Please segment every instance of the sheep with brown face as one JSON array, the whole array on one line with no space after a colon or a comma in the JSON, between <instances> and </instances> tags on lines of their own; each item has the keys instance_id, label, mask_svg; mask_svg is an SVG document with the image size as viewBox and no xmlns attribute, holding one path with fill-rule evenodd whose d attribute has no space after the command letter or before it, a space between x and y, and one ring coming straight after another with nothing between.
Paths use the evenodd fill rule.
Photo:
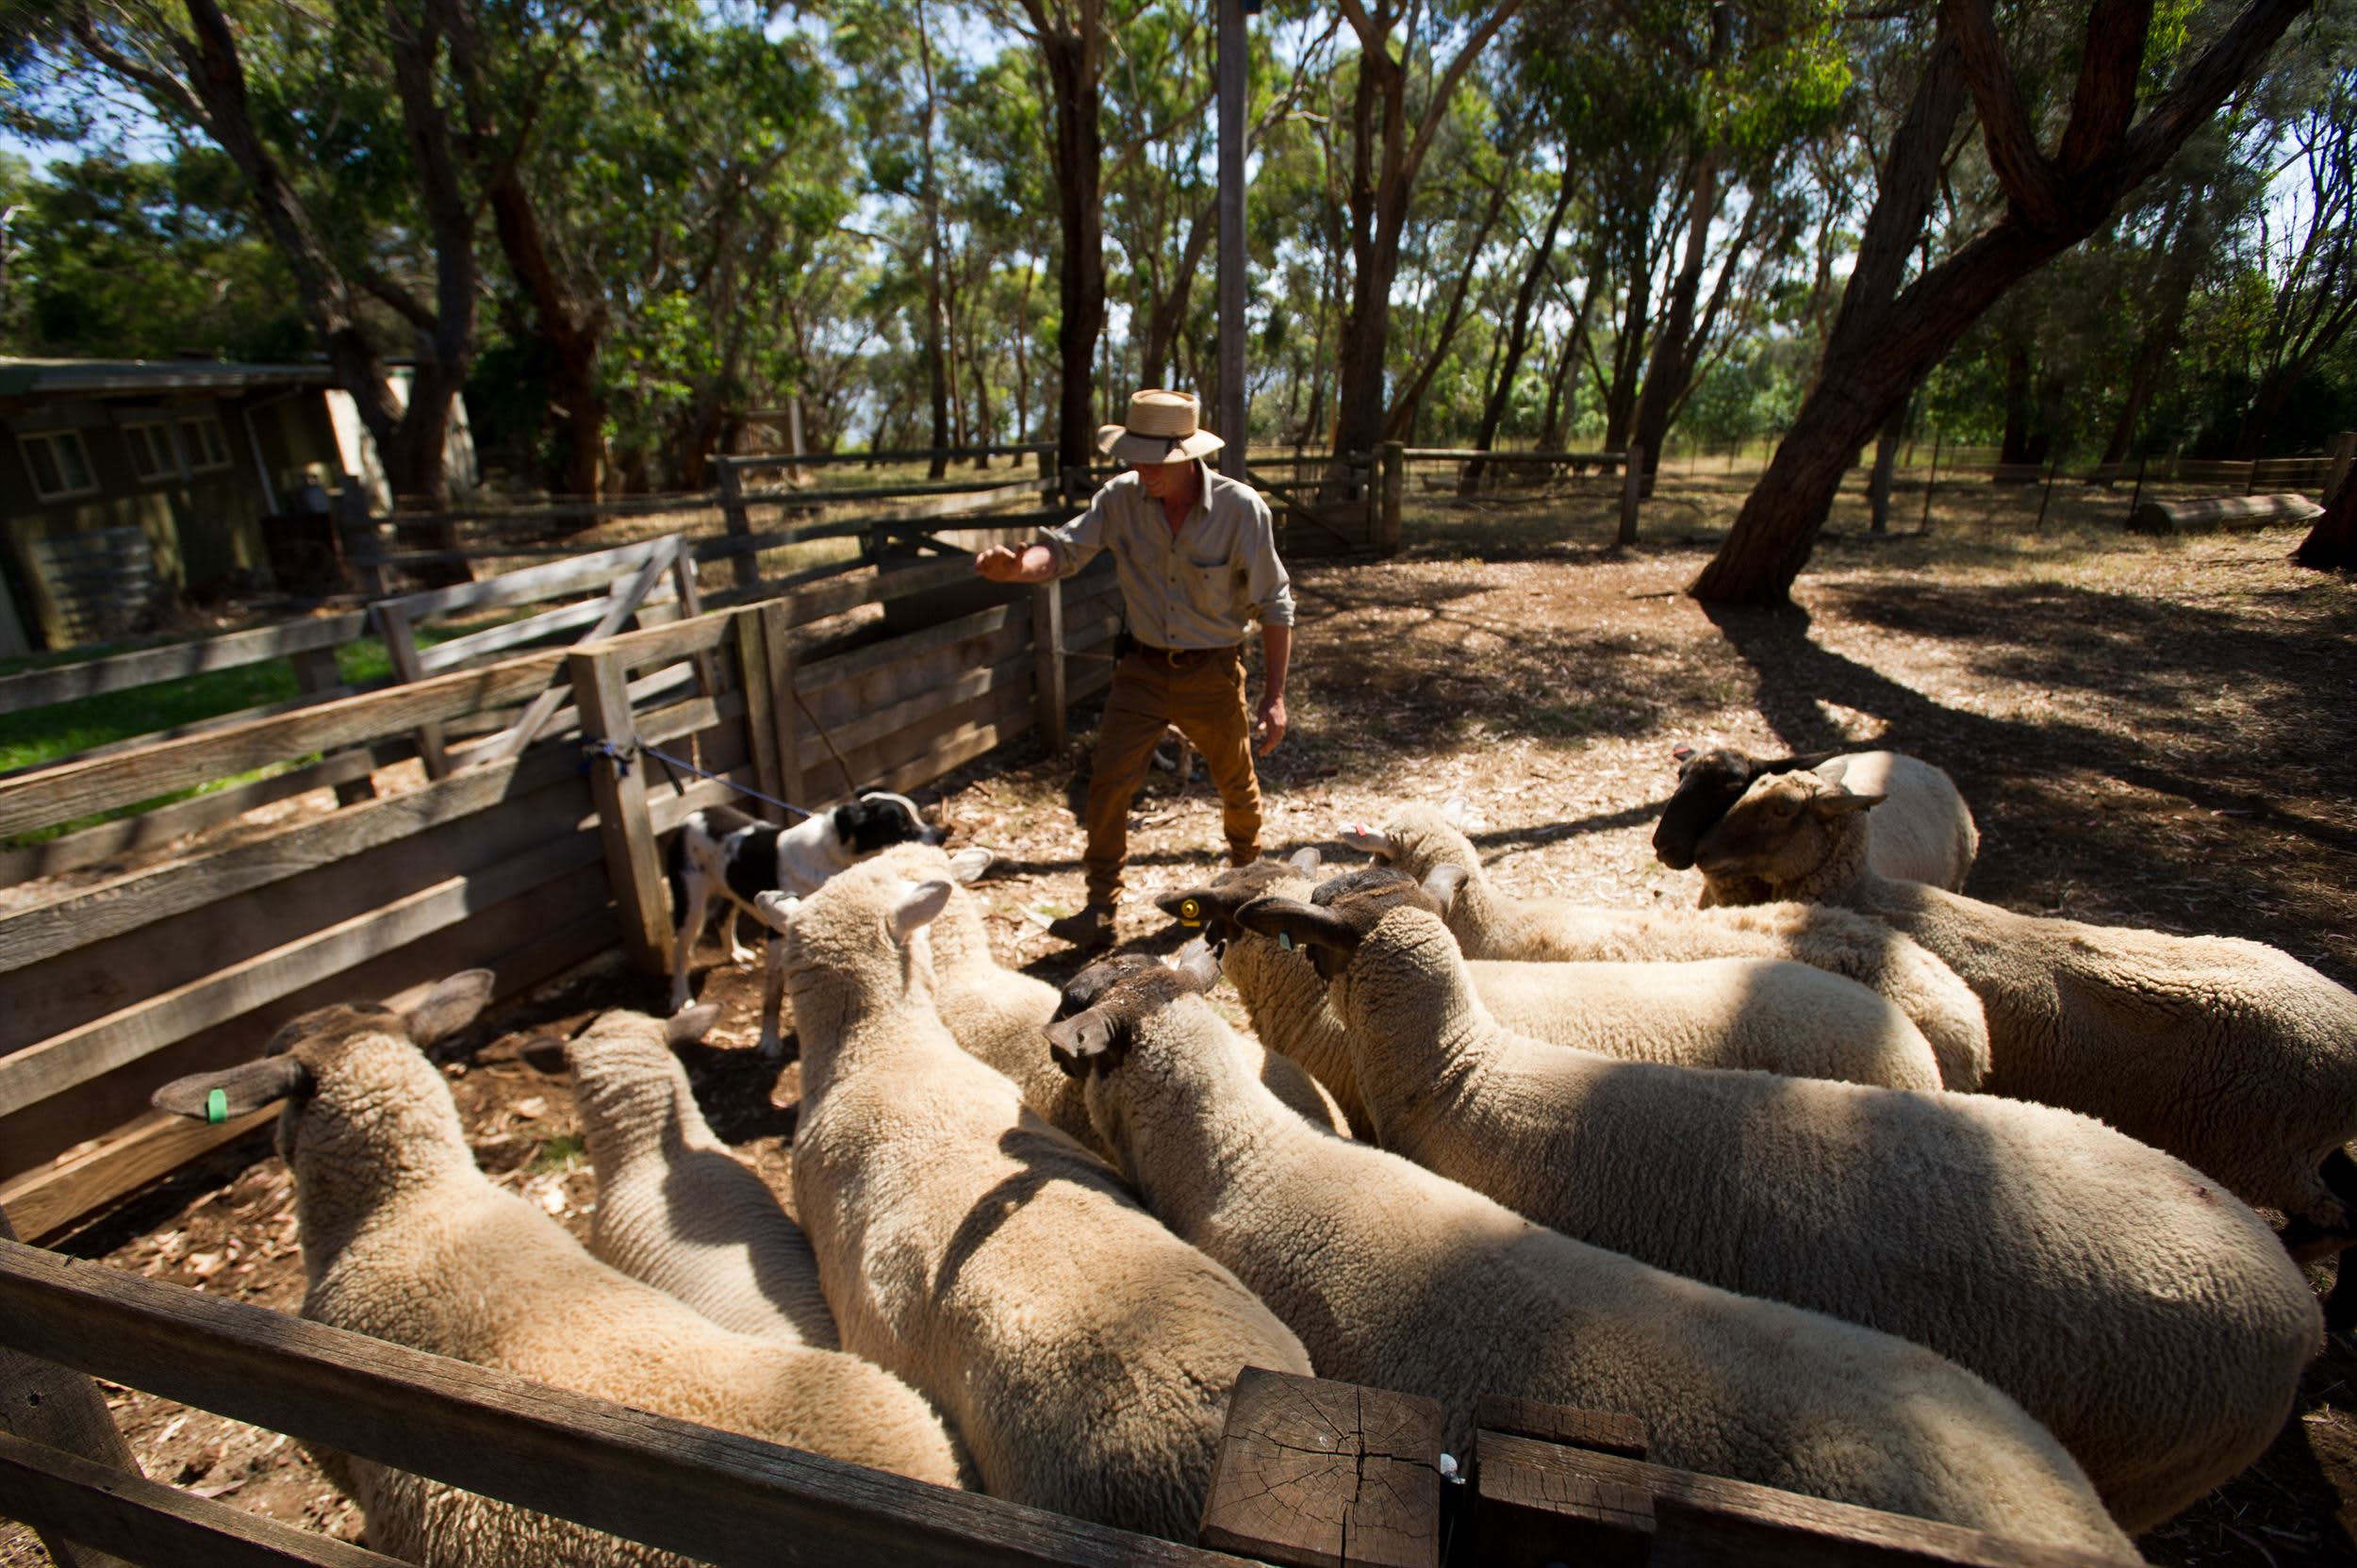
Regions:
<instances>
[{"instance_id":1,"label":"sheep with brown face","mask_svg":"<svg viewBox=\"0 0 2357 1568\"><path fill-rule=\"evenodd\" d=\"M2168 1516L2254 1459L2279 1431L2319 1335L2315 1297L2261 1220L2209 1177L2099 1122L2051 1107L1987 1096L1899 1091L1807 1079L1631 1063L1542 1043L1502 1028L1480 1000L1433 894L1401 881L1312 905L1265 899L1240 913L1243 925L1310 949L1329 981L1382 1145L1565 1233L1709 1284L1825 1312L1930 1346L2005 1390L2071 1449L2124 1527L2137 1531Z\"/></svg>"},{"instance_id":2,"label":"sheep with brown face","mask_svg":"<svg viewBox=\"0 0 2357 1568\"><path fill-rule=\"evenodd\" d=\"M2026 915L1872 870L1866 858L1866 824L1881 805L1829 763L1822 770L1760 779L1697 846L1698 863L1715 874L1755 879L1780 897L1822 900L1884 921L1951 964L1984 1002L1992 1031L1991 1091L2081 1111L2189 1162L2247 1201L2281 1210L2294 1222L2285 1238L2303 1254L2327 1254L2357 1239L2357 1167L2344 1148L2357 1133L2357 995L2276 948L2245 939L2181 935ZM2335 1283L2327 1320L2336 1330L2357 1326L2357 1284ZM2347 1253L2341 1279L2357 1281Z\"/></svg>"},{"instance_id":3,"label":"sheep with brown face","mask_svg":"<svg viewBox=\"0 0 2357 1568\"><path fill-rule=\"evenodd\" d=\"M1930 1045L1898 1007L1854 982L1807 965L1782 960L1722 959L1675 964L1475 962L1468 966L1475 989L1502 1023L1536 1038L1618 1057L1708 1067L1739 1067L1901 1088L1937 1088L1942 1081ZM1304 899L1315 892L1316 851L1306 850L1290 862L1267 861L1224 871L1208 883L1164 895L1157 906L1222 945L1223 965L1263 1043L1300 1063L1333 1092L1361 1136L1371 1135L1339 1019L1308 959L1236 924L1235 912L1262 894Z\"/></svg>"},{"instance_id":4,"label":"sheep with brown face","mask_svg":"<svg viewBox=\"0 0 2357 1568\"><path fill-rule=\"evenodd\" d=\"M1477 1394L1496 1392L1640 1416L1662 1462L2126 1559L2133 1555L2073 1460L2008 1397L1924 1348L1832 1318L1702 1285L1529 1223L1501 1205L1391 1153L1310 1130L1241 1068L1226 1025L1199 993L1218 977L1206 952L1184 969L1140 968L1115 978L1091 1007L1046 1032L1056 1060L1086 1080L1088 1107L1152 1210L1179 1235L1228 1265L1300 1334L1322 1376L1434 1396L1445 1407L1444 1444L1465 1453Z\"/></svg>"},{"instance_id":5,"label":"sheep with brown face","mask_svg":"<svg viewBox=\"0 0 2357 1568\"><path fill-rule=\"evenodd\" d=\"M1234 1380L1244 1364L1306 1373L1310 1364L1297 1339L1229 1271L1168 1231L1139 1205L1109 1165L1028 1109L1013 1081L964 1051L940 1019L919 934L941 916L954 891L947 882L911 883L873 861L839 874L785 916L786 972L800 1039L803 1092L794 1146L794 1189L844 1341L935 1397L967 1442L985 1490L1004 1498L1126 1527L1191 1540L1198 1523Z\"/></svg>"},{"instance_id":6,"label":"sheep with brown face","mask_svg":"<svg viewBox=\"0 0 2357 1568\"><path fill-rule=\"evenodd\" d=\"M493 1185L475 1165L447 1084L422 1049L470 1022L490 995L491 975L479 969L449 978L406 1013L371 1005L334 1006L303 1015L279 1030L260 1061L179 1080L157 1092L157 1107L204 1120L214 1091L230 1116L283 1101L277 1144L293 1175L307 1288L302 1312L305 1318L567 1389L949 1486L959 1484L960 1461L939 1418L922 1397L876 1365L837 1352L789 1345L727 1330L668 1296L599 1263L538 1206ZM683 1560L356 1458L348 1469L373 1545L431 1568L556 1568L685 1563Z\"/></svg>"},{"instance_id":7,"label":"sheep with brown face","mask_svg":"<svg viewBox=\"0 0 2357 1568\"><path fill-rule=\"evenodd\" d=\"M1988 1028L1977 998L1946 965L1901 934L1849 911L1788 902L1739 909L1684 910L1596 908L1559 900L1513 898L1492 883L1462 825L1464 801L1455 798L1439 808L1412 802L1396 808L1380 828L1353 824L1341 833L1345 842L1421 882L1441 866L1456 867L1465 879L1450 906L1448 922L1468 960L1664 962L1733 957L1796 960L1855 981L1889 999L1914 1022L1936 1054L1943 1088L1976 1090L1988 1067Z\"/></svg>"},{"instance_id":8,"label":"sheep with brown face","mask_svg":"<svg viewBox=\"0 0 2357 1568\"><path fill-rule=\"evenodd\" d=\"M1885 804L1870 821L1868 861L1878 874L1961 891L1977 851L1978 834L1970 808L1945 770L1898 751L1824 752L1771 759L1722 747L1699 751L1680 748L1678 782L1651 839L1658 860L1674 870L1691 867L1699 840L1759 777L1815 768L1837 758L1844 764L1854 790L1884 797ZM1762 886L1725 887L1706 874L1701 907L1759 903L1772 897Z\"/></svg>"}]
</instances>

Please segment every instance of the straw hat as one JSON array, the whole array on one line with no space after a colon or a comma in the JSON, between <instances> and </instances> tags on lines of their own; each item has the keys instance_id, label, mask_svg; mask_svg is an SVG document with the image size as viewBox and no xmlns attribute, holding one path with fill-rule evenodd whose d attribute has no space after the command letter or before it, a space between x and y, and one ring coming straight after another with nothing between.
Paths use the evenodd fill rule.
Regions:
<instances>
[{"instance_id":1,"label":"straw hat","mask_svg":"<svg viewBox=\"0 0 2357 1568\"><path fill-rule=\"evenodd\" d=\"M1199 428L1199 402L1194 394L1162 389L1146 389L1133 393L1129 405L1128 423L1100 426L1096 444L1100 453L1126 463L1148 465L1199 458L1224 446L1222 437Z\"/></svg>"}]
</instances>

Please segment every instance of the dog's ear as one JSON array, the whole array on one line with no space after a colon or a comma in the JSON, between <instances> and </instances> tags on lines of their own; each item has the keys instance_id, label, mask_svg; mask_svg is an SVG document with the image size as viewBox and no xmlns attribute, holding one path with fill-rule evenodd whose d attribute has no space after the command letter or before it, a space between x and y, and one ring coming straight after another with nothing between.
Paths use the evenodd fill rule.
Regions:
<instances>
[{"instance_id":1,"label":"dog's ear","mask_svg":"<svg viewBox=\"0 0 2357 1568\"><path fill-rule=\"evenodd\" d=\"M1439 902L1443 917L1452 910L1455 900L1468 881L1471 874L1465 867L1452 864L1443 864L1433 867L1422 883L1423 890Z\"/></svg>"},{"instance_id":2,"label":"dog's ear","mask_svg":"<svg viewBox=\"0 0 2357 1568\"><path fill-rule=\"evenodd\" d=\"M453 974L437 983L416 1004L401 1012L413 1043L423 1048L457 1033L479 1016L491 999L497 982L493 970L472 969Z\"/></svg>"},{"instance_id":3,"label":"dog's ear","mask_svg":"<svg viewBox=\"0 0 2357 1568\"><path fill-rule=\"evenodd\" d=\"M263 1058L226 1069L183 1077L159 1087L151 1095L151 1104L157 1109L202 1122L217 1123L242 1115L276 1101L306 1095L313 1084L309 1067L293 1056L285 1054Z\"/></svg>"},{"instance_id":4,"label":"dog's ear","mask_svg":"<svg viewBox=\"0 0 2357 1568\"><path fill-rule=\"evenodd\" d=\"M754 900L754 909L762 923L778 934L784 934L800 900L796 895L781 890L768 890L757 894Z\"/></svg>"},{"instance_id":5,"label":"dog's ear","mask_svg":"<svg viewBox=\"0 0 2357 1568\"><path fill-rule=\"evenodd\" d=\"M684 1009L666 1021L666 1034L668 1042L674 1047L701 1042L717 1020L721 1010L717 1003L699 1003Z\"/></svg>"},{"instance_id":6,"label":"dog's ear","mask_svg":"<svg viewBox=\"0 0 2357 1568\"><path fill-rule=\"evenodd\" d=\"M1100 1075L1117 1066L1128 1052L1129 1033L1125 1024L1105 1008L1094 1007L1077 1015L1047 1024L1044 1031L1054 1062L1068 1076L1079 1080L1093 1072Z\"/></svg>"},{"instance_id":7,"label":"dog's ear","mask_svg":"<svg viewBox=\"0 0 2357 1568\"><path fill-rule=\"evenodd\" d=\"M956 852L948 857L952 879L963 884L971 885L979 881L986 872L996 858L993 850L980 846L970 846Z\"/></svg>"},{"instance_id":8,"label":"dog's ear","mask_svg":"<svg viewBox=\"0 0 2357 1568\"><path fill-rule=\"evenodd\" d=\"M904 947L915 933L937 918L947 907L952 893L952 884L946 881L932 880L922 883L904 884L905 889L887 918L887 929L895 944Z\"/></svg>"},{"instance_id":9,"label":"dog's ear","mask_svg":"<svg viewBox=\"0 0 2357 1568\"><path fill-rule=\"evenodd\" d=\"M1289 859L1288 864L1296 871L1305 876L1315 877L1323 863L1321 851L1315 846L1309 846L1296 850Z\"/></svg>"}]
</instances>

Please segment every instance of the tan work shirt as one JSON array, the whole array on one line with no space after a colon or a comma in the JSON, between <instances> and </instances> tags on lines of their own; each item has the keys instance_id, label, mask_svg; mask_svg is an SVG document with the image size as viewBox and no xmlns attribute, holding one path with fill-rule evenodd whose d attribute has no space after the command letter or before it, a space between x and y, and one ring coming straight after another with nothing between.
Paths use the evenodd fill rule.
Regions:
<instances>
[{"instance_id":1,"label":"tan work shirt","mask_svg":"<svg viewBox=\"0 0 2357 1568\"><path fill-rule=\"evenodd\" d=\"M1242 643L1251 618L1267 626L1292 626L1294 609L1289 579L1276 551L1270 510L1251 487L1214 473L1198 459L1203 484L1199 500L1174 534L1161 502L1146 494L1134 471L1116 476L1097 492L1085 515L1059 528L1043 530L1041 537L1054 554L1059 577L1071 576L1103 550L1112 549L1132 634L1141 644L1168 649L1217 648Z\"/></svg>"}]
</instances>

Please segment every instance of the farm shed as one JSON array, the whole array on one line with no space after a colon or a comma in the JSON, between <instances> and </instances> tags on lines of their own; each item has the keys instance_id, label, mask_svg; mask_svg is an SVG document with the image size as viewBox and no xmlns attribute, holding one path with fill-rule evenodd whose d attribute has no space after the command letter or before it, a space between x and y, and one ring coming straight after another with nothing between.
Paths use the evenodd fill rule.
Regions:
<instances>
[{"instance_id":1,"label":"farm shed","mask_svg":"<svg viewBox=\"0 0 2357 1568\"><path fill-rule=\"evenodd\" d=\"M306 484L332 490L347 473L371 483L383 508L381 468L352 404L324 365L246 365L209 361L0 361L0 555L26 638L52 649L107 640L137 630L170 597L270 571L264 519L297 510ZM462 408L455 412L448 455L458 477L471 479L471 448ZM406 392L405 372L394 376L396 398Z\"/></svg>"}]
</instances>

